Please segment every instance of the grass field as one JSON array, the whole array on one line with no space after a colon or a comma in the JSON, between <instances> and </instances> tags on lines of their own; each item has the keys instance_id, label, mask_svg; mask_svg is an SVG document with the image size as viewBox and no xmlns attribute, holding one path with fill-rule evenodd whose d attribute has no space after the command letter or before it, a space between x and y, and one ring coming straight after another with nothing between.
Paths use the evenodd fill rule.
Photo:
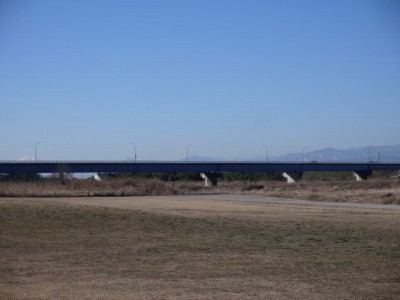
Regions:
<instances>
[{"instance_id":1,"label":"grass field","mask_svg":"<svg viewBox=\"0 0 400 300\"><path fill-rule=\"evenodd\" d=\"M139 299L398 299L400 292L400 210L381 210L240 203L188 201L151 198L123 198L131 206L119 209L119 198L106 199L111 206L90 206L71 202L67 199L36 199L0 198L0 299L78 298L115 299L127 298Z\"/></svg>"}]
</instances>

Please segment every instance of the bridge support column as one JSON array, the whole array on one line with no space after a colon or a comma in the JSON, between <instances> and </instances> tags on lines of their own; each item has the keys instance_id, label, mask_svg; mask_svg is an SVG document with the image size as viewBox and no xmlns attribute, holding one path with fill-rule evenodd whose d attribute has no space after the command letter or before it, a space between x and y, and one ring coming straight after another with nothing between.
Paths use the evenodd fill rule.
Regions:
<instances>
[{"instance_id":1,"label":"bridge support column","mask_svg":"<svg viewBox=\"0 0 400 300\"><path fill-rule=\"evenodd\" d=\"M217 186L217 180L221 175L221 173L211 172L207 173L202 173L200 174L201 178L205 179L205 186L208 187L213 186Z\"/></svg>"},{"instance_id":2,"label":"bridge support column","mask_svg":"<svg viewBox=\"0 0 400 300\"><path fill-rule=\"evenodd\" d=\"M287 183L292 184L290 183L295 183L300 180L302 179L303 173L304 172L284 172L283 175L287 180Z\"/></svg>"},{"instance_id":3,"label":"bridge support column","mask_svg":"<svg viewBox=\"0 0 400 300\"><path fill-rule=\"evenodd\" d=\"M372 172L371 170L367 171L354 171L353 173L356 179L356 181L360 181L367 180L368 176L369 176L373 173Z\"/></svg>"},{"instance_id":4,"label":"bridge support column","mask_svg":"<svg viewBox=\"0 0 400 300\"><path fill-rule=\"evenodd\" d=\"M399 174L397 175L396 175L389 177L393 179L396 178L400 178L400 170L399 169Z\"/></svg>"}]
</instances>

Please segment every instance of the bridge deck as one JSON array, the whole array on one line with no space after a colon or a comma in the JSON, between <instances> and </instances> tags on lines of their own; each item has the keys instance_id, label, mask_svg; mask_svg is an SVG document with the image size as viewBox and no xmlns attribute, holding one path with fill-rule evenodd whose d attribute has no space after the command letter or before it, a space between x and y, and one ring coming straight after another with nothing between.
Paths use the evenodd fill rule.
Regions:
<instances>
[{"instance_id":1,"label":"bridge deck","mask_svg":"<svg viewBox=\"0 0 400 300\"><path fill-rule=\"evenodd\" d=\"M145 162L99 161L41 161L35 162L29 161L20 162L0 161L0 173L56 173L60 172L79 173L93 173L104 172L108 173L133 172L202 172L206 173L217 172L294 172L317 171L350 171L367 172L377 170L400 170L400 162L392 163L382 163L370 162L366 163L338 162L255 162L244 161L228 162Z\"/></svg>"}]
</instances>

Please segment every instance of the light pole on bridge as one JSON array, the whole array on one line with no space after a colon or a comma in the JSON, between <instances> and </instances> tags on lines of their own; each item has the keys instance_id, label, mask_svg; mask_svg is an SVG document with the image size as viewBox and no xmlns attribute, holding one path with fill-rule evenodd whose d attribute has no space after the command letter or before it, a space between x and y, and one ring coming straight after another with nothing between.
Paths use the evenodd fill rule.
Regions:
<instances>
[{"instance_id":1,"label":"light pole on bridge","mask_svg":"<svg viewBox=\"0 0 400 300\"><path fill-rule=\"evenodd\" d=\"M35 162L37 162L37 145L40 144L40 140L39 142L35 142Z\"/></svg>"},{"instance_id":2,"label":"light pole on bridge","mask_svg":"<svg viewBox=\"0 0 400 300\"><path fill-rule=\"evenodd\" d=\"M268 152L268 148L265 144L263 147L265 148L266 160L267 163L269 160Z\"/></svg>"},{"instance_id":3,"label":"light pole on bridge","mask_svg":"<svg viewBox=\"0 0 400 300\"><path fill-rule=\"evenodd\" d=\"M304 152L307 148L308 147L303 147L302 150L302 161L304 162L305 161L304 158Z\"/></svg>"},{"instance_id":4,"label":"light pole on bridge","mask_svg":"<svg viewBox=\"0 0 400 300\"><path fill-rule=\"evenodd\" d=\"M136 164L137 158L136 146L135 143L132 143L130 144L134 146L134 161Z\"/></svg>"},{"instance_id":5,"label":"light pole on bridge","mask_svg":"<svg viewBox=\"0 0 400 300\"><path fill-rule=\"evenodd\" d=\"M186 157L187 163L189 160L189 149L191 146L192 145L187 145L186 148Z\"/></svg>"}]
</instances>

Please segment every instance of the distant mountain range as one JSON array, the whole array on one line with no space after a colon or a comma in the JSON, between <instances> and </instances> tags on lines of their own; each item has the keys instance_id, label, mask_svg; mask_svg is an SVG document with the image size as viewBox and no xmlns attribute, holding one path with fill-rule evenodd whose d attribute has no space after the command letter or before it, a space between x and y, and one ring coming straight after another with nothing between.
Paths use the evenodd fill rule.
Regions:
<instances>
[{"instance_id":1,"label":"distant mountain range","mask_svg":"<svg viewBox=\"0 0 400 300\"><path fill-rule=\"evenodd\" d=\"M332 162L367 162L371 161L378 162L400 162L400 145L389 145L387 146L374 146L345 149L328 148L301 153L302 152L294 153L290 153L279 156L273 156L269 157L269 161L303 161L307 162L316 161L323 162L321 161ZM195 156L189 156L189 161L223 161L227 159L209 157ZM266 156L256 156L258 157L246 158L236 158L232 160L255 161L266 161ZM182 159L179 161L186 161L186 159Z\"/></svg>"},{"instance_id":2,"label":"distant mountain range","mask_svg":"<svg viewBox=\"0 0 400 300\"><path fill-rule=\"evenodd\" d=\"M371 161L378 162L400 162L400 144L398 145L376 146L361 147L357 148L343 149L328 148L305 152L290 153L278 156L269 156L268 161L292 161L299 162L303 161L308 162L316 161L319 162L367 162ZM189 161L199 161L203 162L210 161L266 161L266 156L257 156L249 158L242 157L238 157L231 159L227 159L215 157L193 155L188 157ZM187 157L176 160L183 162L187 160ZM128 161L133 161L133 158L127 158Z\"/></svg>"},{"instance_id":3,"label":"distant mountain range","mask_svg":"<svg viewBox=\"0 0 400 300\"><path fill-rule=\"evenodd\" d=\"M370 161L379 162L387 162L400 161L400 145L392 145L388 146L374 146L355 148L341 150L333 148L329 148L301 153L291 153L273 158L274 160L285 161L313 161L342 162L346 162L350 161L355 162L366 162Z\"/></svg>"}]
</instances>

